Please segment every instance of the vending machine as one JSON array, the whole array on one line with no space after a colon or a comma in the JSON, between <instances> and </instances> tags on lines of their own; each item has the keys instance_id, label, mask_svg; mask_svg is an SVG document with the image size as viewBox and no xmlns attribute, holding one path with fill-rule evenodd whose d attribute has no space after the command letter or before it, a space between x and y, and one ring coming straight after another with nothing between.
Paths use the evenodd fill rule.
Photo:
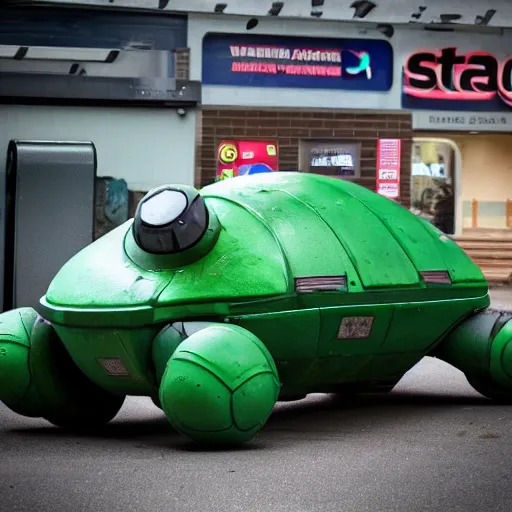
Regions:
<instances>
[{"instance_id":1,"label":"vending machine","mask_svg":"<svg viewBox=\"0 0 512 512\"><path fill-rule=\"evenodd\" d=\"M258 173L278 171L278 147L276 141L234 140L224 140L218 145L217 159L218 163L217 180Z\"/></svg>"}]
</instances>

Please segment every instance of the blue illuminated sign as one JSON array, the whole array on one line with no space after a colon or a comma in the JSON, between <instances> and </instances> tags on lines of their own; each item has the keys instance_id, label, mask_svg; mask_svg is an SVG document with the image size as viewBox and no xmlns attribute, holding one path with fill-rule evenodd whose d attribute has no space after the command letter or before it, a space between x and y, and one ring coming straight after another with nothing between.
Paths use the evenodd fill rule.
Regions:
<instances>
[{"instance_id":1,"label":"blue illuminated sign","mask_svg":"<svg viewBox=\"0 0 512 512\"><path fill-rule=\"evenodd\" d=\"M386 92L391 89L393 78L393 54L391 46L387 41L370 39L326 39L237 34L224 34L210 33L205 36L203 42L202 81L204 85L216 85L256 87L334 89L360 91L373 91Z\"/></svg>"}]
</instances>

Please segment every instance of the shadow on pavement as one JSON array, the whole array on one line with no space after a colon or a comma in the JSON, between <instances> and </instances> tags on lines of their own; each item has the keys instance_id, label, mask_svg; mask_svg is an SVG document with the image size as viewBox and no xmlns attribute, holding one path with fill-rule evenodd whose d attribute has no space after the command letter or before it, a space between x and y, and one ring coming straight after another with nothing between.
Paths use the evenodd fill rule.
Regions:
<instances>
[{"instance_id":1,"label":"shadow on pavement","mask_svg":"<svg viewBox=\"0 0 512 512\"><path fill-rule=\"evenodd\" d=\"M493 402L483 397L454 396L435 394L412 394L398 391L389 394L361 395L349 399L334 395L310 395L305 399L295 402L279 402L262 432L252 442L240 447L210 447L192 444L172 428L164 416L137 420L119 418L99 431L84 433L70 432L54 427L19 428L7 430L12 434L35 439L40 438L52 438L52 443L66 443L79 440L88 444L107 441L114 441L140 448L162 448L193 452L268 449L268 442L279 441L278 437L284 432L297 434L297 443L301 434L325 433L330 434L348 434L360 432L362 426L371 424L373 429L384 428L400 423L403 417L417 421L442 415L451 408L494 406Z\"/></svg>"}]
</instances>

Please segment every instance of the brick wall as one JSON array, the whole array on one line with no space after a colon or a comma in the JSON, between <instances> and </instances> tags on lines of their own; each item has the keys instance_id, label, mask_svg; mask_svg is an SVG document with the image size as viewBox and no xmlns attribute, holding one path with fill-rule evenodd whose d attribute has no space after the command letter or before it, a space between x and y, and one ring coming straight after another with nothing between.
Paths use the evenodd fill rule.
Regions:
<instances>
[{"instance_id":1,"label":"brick wall","mask_svg":"<svg viewBox=\"0 0 512 512\"><path fill-rule=\"evenodd\" d=\"M199 187L214 181L216 173L216 149L222 139L263 139L268 138L277 140L279 147L279 164L281 170L299 170L299 141L311 139L326 141L332 140L361 143L361 178L356 181L369 189L375 190L376 158L377 138L402 138L401 177L401 202L405 207L410 207L410 180L412 135L411 116L407 114L353 113L334 111L321 111L290 109L223 109L202 107L202 119L201 136L197 149L198 172L196 176L196 186Z\"/></svg>"}]
</instances>

